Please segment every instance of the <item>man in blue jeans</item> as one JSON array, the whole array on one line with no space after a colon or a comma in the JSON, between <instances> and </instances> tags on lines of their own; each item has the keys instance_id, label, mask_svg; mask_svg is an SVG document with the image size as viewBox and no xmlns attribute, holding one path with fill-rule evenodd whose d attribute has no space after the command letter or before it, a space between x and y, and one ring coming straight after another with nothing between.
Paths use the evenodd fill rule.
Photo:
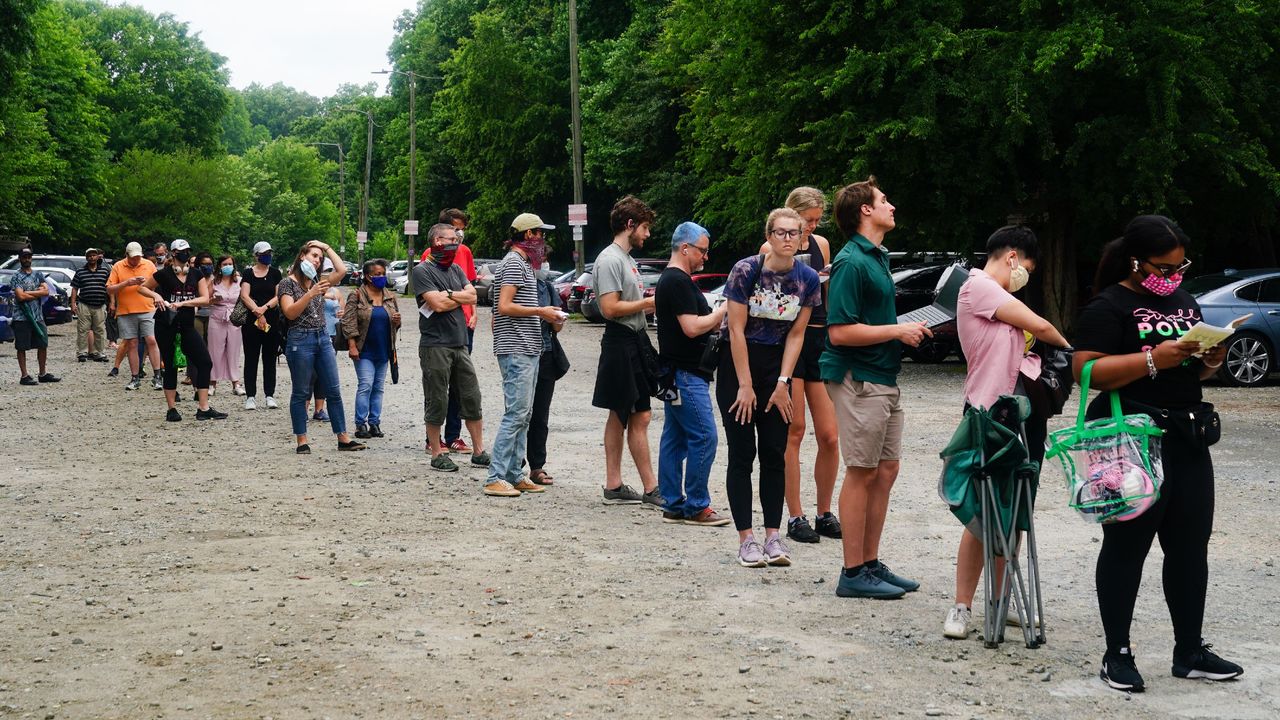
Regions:
<instances>
[{"instance_id":1,"label":"man in blue jeans","mask_svg":"<svg viewBox=\"0 0 1280 720\"><path fill-rule=\"evenodd\" d=\"M527 438L543 345L541 320L560 325L567 317L556 305L540 306L535 269L540 268L546 253L545 231L555 227L544 223L539 216L524 212L513 220L508 243L509 251L495 272L493 286L497 291L493 321L493 344L502 376L505 411L493 445L488 479L483 489L485 495L510 497L546 491L544 487L523 476L521 466L526 455Z\"/></svg>"},{"instance_id":2,"label":"man in blue jeans","mask_svg":"<svg viewBox=\"0 0 1280 720\"><path fill-rule=\"evenodd\" d=\"M707 526L725 526L731 521L711 508L707 481L717 450L716 423L709 390L712 372L701 367L704 352L727 313L727 303L722 303L713 311L690 276L701 269L709 253L709 233L697 223L683 222L673 233L671 258L656 287L655 308L660 359L674 369L675 399L665 401L665 413L659 453L658 480L664 506L663 522Z\"/></svg>"}]
</instances>

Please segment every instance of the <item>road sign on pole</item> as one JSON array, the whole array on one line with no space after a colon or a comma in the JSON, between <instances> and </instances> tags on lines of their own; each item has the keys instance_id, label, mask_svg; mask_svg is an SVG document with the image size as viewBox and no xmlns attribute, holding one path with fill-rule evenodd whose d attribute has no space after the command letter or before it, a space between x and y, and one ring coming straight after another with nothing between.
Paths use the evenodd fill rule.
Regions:
<instances>
[{"instance_id":1,"label":"road sign on pole","mask_svg":"<svg viewBox=\"0 0 1280 720\"><path fill-rule=\"evenodd\" d=\"M367 241L367 231L358 231L356 234L356 238L358 245L362 248L366 245Z\"/></svg>"},{"instance_id":2,"label":"road sign on pole","mask_svg":"<svg viewBox=\"0 0 1280 720\"><path fill-rule=\"evenodd\" d=\"M419 229L419 222L416 220L406 220L404 224L404 234L407 236L417 236Z\"/></svg>"},{"instance_id":3,"label":"road sign on pole","mask_svg":"<svg viewBox=\"0 0 1280 720\"><path fill-rule=\"evenodd\" d=\"M583 226L587 225L587 204L570 204L568 207L568 224L571 226Z\"/></svg>"}]
</instances>

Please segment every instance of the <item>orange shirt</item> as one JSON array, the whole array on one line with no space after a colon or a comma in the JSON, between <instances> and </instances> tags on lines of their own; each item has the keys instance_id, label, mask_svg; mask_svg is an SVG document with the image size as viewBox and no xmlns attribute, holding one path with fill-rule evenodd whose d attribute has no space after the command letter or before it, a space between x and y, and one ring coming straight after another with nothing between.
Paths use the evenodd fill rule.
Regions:
<instances>
[{"instance_id":1,"label":"orange shirt","mask_svg":"<svg viewBox=\"0 0 1280 720\"><path fill-rule=\"evenodd\" d=\"M153 299L140 293L139 285L120 288L116 295L116 316L137 313L153 312L155 308ZM143 257L136 267L130 267L127 259L118 261L113 266L108 281L108 285L114 285L134 277L150 278L156 271L155 265Z\"/></svg>"}]
</instances>

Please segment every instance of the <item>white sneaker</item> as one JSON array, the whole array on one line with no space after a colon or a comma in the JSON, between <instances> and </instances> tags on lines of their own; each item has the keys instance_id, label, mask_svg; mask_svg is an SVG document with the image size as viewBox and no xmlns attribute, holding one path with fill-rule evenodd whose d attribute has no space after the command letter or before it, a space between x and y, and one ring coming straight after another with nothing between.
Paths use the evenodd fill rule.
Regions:
<instances>
[{"instance_id":1,"label":"white sneaker","mask_svg":"<svg viewBox=\"0 0 1280 720\"><path fill-rule=\"evenodd\" d=\"M277 409L278 405L272 396L265 396L265 404L268 409Z\"/></svg>"},{"instance_id":2,"label":"white sneaker","mask_svg":"<svg viewBox=\"0 0 1280 720\"><path fill-rule=\"evenodd\" d=\"M211 397L215 396L216 392L216 387L209 387L207 392L209 397Z\"/></svg>"},{"instance_id":3,"label":"white sneaker","mask_svg":"<svg viewBox=\"0 0 1280 720\"><path fill-rule=\"evenodd\" d=\"M1006 616L1006 626L1013 627L1022 627L1021 623L1016 610L1010 606ZM1034 617L1034 628L1041 628L1041 620L1038 615Z\"/></svg>"},{"instance_id":4,"label":"white sneaker","mask_svg":"<svg viewBox=\"0 0 1280 720\"><path fill-rule=\"evenodd\" d=\"M250 396L245 399L244 406L245 410L256 410L256 402L254 397Z\"/></svg>"},{"instance_id":5,"label":"white sneaker","mask_svg":"<svg viewBox=\"0 0 1280 720\"><path fill-rule=\"evenodd\" d=\"M966 639L971 632L972 610L960 604L958 604L949 610L944 623L944 637L955 639Z\"/></svg>"}]
</instances>

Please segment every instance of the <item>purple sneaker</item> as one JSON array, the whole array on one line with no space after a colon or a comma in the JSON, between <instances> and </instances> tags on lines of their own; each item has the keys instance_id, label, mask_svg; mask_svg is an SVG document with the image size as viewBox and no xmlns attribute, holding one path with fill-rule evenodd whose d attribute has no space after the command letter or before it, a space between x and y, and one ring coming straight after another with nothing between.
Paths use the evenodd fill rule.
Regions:
<instances>
[{"instance_id":1,"label":"purple sneaker","mask_svg":"<svg viewBox=\"0 0 1280 720\"><path fill-rule=\"evenodd\" d=\"M767 539L764 548L764 553L766 557L768 565L779 566L789 566L791 563L788 550L781 540L779 535L775 534Z\"/></svg>"},{"instance_id":2,"label":"purple sneaker","mask_svg":"<svg viewBox=\"0 0 1280 720\"><path fill-rule=\"evenodd\" d=\"M749 538L741 544L738 555L738 561L743 567L754 568L766 567L767 563L763 549L754 538Z\"/></svg>"}]
</instances>

